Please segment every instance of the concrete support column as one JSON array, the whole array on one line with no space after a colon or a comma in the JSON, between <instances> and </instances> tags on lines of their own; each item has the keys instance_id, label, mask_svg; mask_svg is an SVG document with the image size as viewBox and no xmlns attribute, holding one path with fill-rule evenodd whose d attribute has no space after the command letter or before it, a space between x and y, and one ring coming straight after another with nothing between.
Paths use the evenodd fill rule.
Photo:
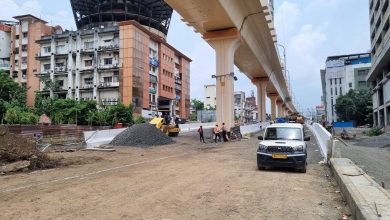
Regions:
<instances>
[{"instance_id":1,"label":"concrete support column","mask_svg":"<svg viewBox=\"0 0 390 220\"><path fill-rule=\"evenodd\" d=\"M268 95L269 99L270 97L271 105L271 120L275 120L277 116L276 109L277 102L278 96L279 95L275 93L271 93L269 94Z\"/></svg>"},{"instance_id":2,"label":"concrete support column","mask_svg":"<svg viewBox=\"0 0 390 220\"><path fill-rule=\"evenodd\" d=\"M76 53L76 66L75 83L75 98L78 102L80 99L80 87L81 85L80 80L81 62L81 54L82 45L81 41L80 32L77 32L76 39L77 50Z\"/></svg>"},{"instance_id":3,"label":"concrete support column","mask_svg":"<svg viewBox=\"0 0 390 220\"><path fill-rule=\"evenodd\" d=\"M287 116L286 111L286 105L284 104L282 104L282 114L283 116Z\"/></svg>"},{"instance_id":4,"label":"concrete support column","mask_svg":"<svg viewBox=\"0 0 390 220\"><path fill-rule=\"evenodd\" d=\"M209 32L205 33L203 37L207 40L216 52L216 117L217 123L220 127L224 122L229 132L232 126L234 126L234 78L229 74L233 72L234 62L234 56L235 52L239 45L240 41L239 35L237 30L235 28L227 30Z\"/></svg>"},{"instance_id":5,"label":"concrete support column","mask_svg":"<svg viewBox=\"0 0 390 220\"><path fill-rule=\"evenodd\" d=\"M284 117L283 111L282 108L283 101L279 100L276 101L277 109L277 116L280 117Z\"/></svg>"},{"instance_id":6,"label":"concrete support column","mask_svg":"<svg viewBox=\"0 0 390 220\"><path fill-rule=\"evenodd\" d=\"M259 117L259 121L263 122L266 121L266 88L269 81L270 80L266 77L258 77L260 78L255 78L252 80L252 84L253 82L257 88L257 98Z\"/></svg>"},{"instance_id":7,"label":"concrete support column","mask_svg":"<svg viewBox=\"0 0 390 220\"><path fill-rule=\"evenodd\" d=\"M67 98L70 99L74 98L73 97L72 90L74 88L73 83L73 72L72 74L73 68L73 60L72 51L73 41L72 34L69 34L68 41L68 58L67 62L68 76L68 86L67 90L68 90L67 94Z\"/></svg>"},{"instance_id":8,"label":"concrete support column","mask_svg":"<svg viewBox=\"0 0 390 220\"><path fill-rule=\"evenodd\" d=\"M55 59L54 54L56 53L56 49L55 40L56 39L52 38L51 43L51 48L50 65L50 79L52 86L53 84L55 80L54 74L55 66ZM52 87L50 89L50 98L54 98L54 92Z\"/></svg>"},{"instance_id":9,"label":"concrete support column","mask_svg":"<svg viewBox=\"0 0 390 220\"><path fill-rule=\"evenodd\" d=\"M94 55L93 64L94 68L93 77L93 96L92 98L93 100L98 102L99 99L98 94L98 85L99 81L98 68L100 60L98 56L98 52L97 51L99 44L99 38L97 30L95 28L94 39Z\"/></svg>"}]
</instances>

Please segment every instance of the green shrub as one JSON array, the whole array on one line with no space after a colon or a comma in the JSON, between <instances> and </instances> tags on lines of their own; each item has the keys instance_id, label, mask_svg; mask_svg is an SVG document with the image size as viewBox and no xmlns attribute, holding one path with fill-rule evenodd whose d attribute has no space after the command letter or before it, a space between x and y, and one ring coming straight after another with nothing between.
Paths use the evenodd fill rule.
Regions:
<instances>
[{"instance_id":1,"label":"green shrub","mask_svg":"<svg viewBox=\"0 0 390 220\"><path fill-rule=\"evenodd\" d=\"M139 124L146 123L146 119L144 117L140 116L136 118L135 123L135 124Z\"/></svg>"},{"instance_id":2,"label":"green shrub","mask_svg":"<svg viewBox=\"0 0 390 220\"><path fill-rule=\"evenodd\" d=\"M379 128L375 127L373 127L373 128L369 130L368 135L369 136L378 136L382 134L383 133Z\"/></svg>"}]
</instances>

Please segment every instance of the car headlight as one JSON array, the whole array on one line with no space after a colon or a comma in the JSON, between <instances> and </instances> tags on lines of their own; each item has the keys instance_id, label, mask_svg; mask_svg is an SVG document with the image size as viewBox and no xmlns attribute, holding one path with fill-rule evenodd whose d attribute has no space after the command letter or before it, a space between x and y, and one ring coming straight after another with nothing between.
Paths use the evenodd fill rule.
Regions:
<instances>
[{"instance_id":1,"label":"car headlight","mask_svg":"<svg viewBox=\"0 0 390 220\"><path fill-rule=\"evenodd\" d=\"M267 146L260 144L258 150L258 151L263 152L267 149Z\"/></svg>"},{"instance_id":2,"label":"car headlight","mask_svg":"<svg viewBox=\"0 0 390 220\"><path fill-rule=\"evenodd\" d=\"M295 147L296 151L298 151L302 152L304 149L302 145Z\"/></svg>"}]
</instances>

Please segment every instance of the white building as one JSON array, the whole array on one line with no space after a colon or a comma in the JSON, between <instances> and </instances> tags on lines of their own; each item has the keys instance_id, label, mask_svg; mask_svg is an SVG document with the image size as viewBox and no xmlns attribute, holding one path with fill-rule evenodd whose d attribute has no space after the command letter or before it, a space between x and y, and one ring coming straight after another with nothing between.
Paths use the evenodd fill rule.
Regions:
<instances>
[{"instance_id":1,"label":"white building","mask_svg":"<svg viewBox=\"0 0 390 220\"><path fill-rule=\"evenodd\" d=\"M215 109L216 107L216 85L205 85L204 96L204 105L205 109L211 109L209 108Z\"/></svg>"},{"instance_id":2,"label":"white building","mask_svg":"<svg viewBox=\"0 0 390 220\"><path fill-rule=\"evenodd\" d=\"M337 56L332 56L327 58L326 63L326 69L321 71L321 77L323 89L325 102L327 120L329 123L337 121L337 116L335 110L335 106L337 98L341 95L345 95L350 89L359 89L368 88L365 78L367 76L371 66L371 57L369 53L364 53L360 54L356 54Z\"/></svg>"},{"instance_id":3,"label":"white building","mask_svg":"<svg viewBox=\"0 0 390 220\"><path fill-rule=\"evenodd\" d=\"M0 23L0 69L5 71L8 72L9 72L10 68L10 48L11 40L11 28L9 25Z\"/></svg>"},{"instance_id":4,"label":"white building","mask_svg":"<svg viewBox=\"0 0 390 220\"><path fill-rule=\"evenodd\" d=\"M245 115L245 93L242 91L237 91L235 92L234 93L234 113L235 117L239 118L243 118Z\"/></svg>"}]
</instances>

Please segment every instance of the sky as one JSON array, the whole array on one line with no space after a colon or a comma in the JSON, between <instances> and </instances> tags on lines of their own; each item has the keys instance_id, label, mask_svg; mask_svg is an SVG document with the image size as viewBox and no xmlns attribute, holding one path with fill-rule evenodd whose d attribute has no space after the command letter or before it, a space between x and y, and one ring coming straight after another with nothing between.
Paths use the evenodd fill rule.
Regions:
<instances>
[{"instance_id":1,"label":"sky","mask_svg":"<svg viewBox=\"0 0 390 220\"><path fill-rule=\"evenodd\" d=\"M368 0L275 0L275 27L277 32L278 42L286 47L287 67L290 77L293 96L300 110L304 112L320 104L322 92L320 74L320 69L324 69L326 57L336 55L367 52L370 50ZM185 54L193 60L191 64L191 99L195 98L203 101L204 85L215 84L215 79L210 78L215 72L215 51L201 38L200 34L194 32L192 28L185 25L180 19L180 15L174 13L171 22L167 42ZM30 13L47 21L51 25L60 25L68 30L76 29L69 0L0 0L0 20L12 20L13 16ZM236 68L238 79L235 83L235 91L245 91L247 96L257 88ZM267 109L269 113L269 99Z\"/></svg>"}]
</instances>

